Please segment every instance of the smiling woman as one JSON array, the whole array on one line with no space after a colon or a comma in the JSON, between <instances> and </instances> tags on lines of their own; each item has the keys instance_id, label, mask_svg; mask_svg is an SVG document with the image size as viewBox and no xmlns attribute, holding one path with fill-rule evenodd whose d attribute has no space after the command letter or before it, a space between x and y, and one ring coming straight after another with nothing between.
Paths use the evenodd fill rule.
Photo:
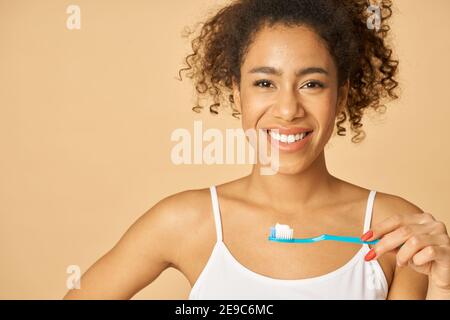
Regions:
<instances>
[{"instance_id":1,"label":"smiling woman","mask_svg":"<svg viewBox=\"0 0 450 320\"><path fill-rule=\"evenodd\" d=\"M242 65L247 58L249 50L261 30L281 25L287 27L303 26L313 32L326 48L333 60L333 67L337 73L337 84L340 88L348 82L348 102L344 109L337 111L337 135L345 135L346 129L342 125L347 119L350 123L350 128L355 134L351 141L360 143L365 137L361 121L365 109L370 108L381 112L385 111L382 98L393 99L397 98L396 90L398 84L395 78L397 71L398 61L393 58L392 51L386 41L390 28L387 23L392 13L390 0L377 1L378 6L371 6L368 0L342 0L294 1L246 0L234 2L220 11L204 23L199 36L192 41L193 53L186 57L187 67L180 70L180 80L182 73L188 71L187 76L195 81L198 96L210 95L215 102L209 107L211 113L218 113L218 108L230 104L235 118L241 113L234 104L235 96L229 93L227 101L224 97L234 84L242 85ZM248 74L282 76L283 71L273 66L256 66L249 69ZM298 77L328 75L328 71L316 66L308 65L294 73ZM271 88L272 82L266 79L258 79L254 85L263 88ZM310 89L320 88L324 85L319 81L308 81L304 86ZM378 31L367 27L373 19L380 22ZM192 110L199 112L203 107L198 103ZM298 41L295 46L304 48L304 43ZM191 35L195 31L190 31L186 36ZM257 52L262 55L267 53Z\"/></svg>"},{"instance_id":2,"label":"smiling woman","mask_svg":"<svg viewBox=\"0 0 450 320\"><path fill-rule=\"evenodd\" d=\"M380 29L368 28L372 17L370 2L359 0L238 0L232 2L206 21L192 45L194 52L186 58L187 67L183 69L193 79L199 96L210 95L215 99L209 110L214 113L224 106L223 97L226 93L234 116L241 115L243 129L264 132L262 138L279 154L277 174L261 175L261 163L253 164L250 175L217 186L180 192L161 200L134 223L114 248L92 266L81 279L83 290L69 292L66 298L99 297L128 298L153 281L165 268L174 267L187 278L191 286L189 299L417 299L450 297L450 241L444 224L405 199L344 181L330 174L326 165L324 148L336 127L340 136L346 134L342 125L348 118L355 143L363 140L362 117L367 109L382 110L383 102L395 98L397 63L387 42L392 3L386 0L378 1ZM358 238L365 234L361 242L320 241L314 244L268 241L269 229L279 222L301 232L292 238L313 238L324 234Z\"/></svg>"}]
</instances>

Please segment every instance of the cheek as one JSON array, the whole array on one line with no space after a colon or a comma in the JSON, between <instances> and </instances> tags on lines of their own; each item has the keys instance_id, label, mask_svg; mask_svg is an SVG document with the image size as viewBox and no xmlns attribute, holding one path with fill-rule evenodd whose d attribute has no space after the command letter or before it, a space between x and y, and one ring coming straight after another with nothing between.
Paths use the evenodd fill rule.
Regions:
<instances>
[{"instance_id":1,"label":"cheek","mask_svg":"<svg viewBox=\"0 0 450 320\"><path fill-rule=\"evenodd\" d=\"M320 129L327 132L330 130L333 131L336 109L337 98L335 89L321 96L311 96L309 97L305 96L300 103L306 111L305 117L309 118L308 114L316 121ZM241 99L242 111L242 125L244 129L255 128L258 122L268 111L268 106L276 104L275 97L271 99L266 96L262 96L242 95Z\"/></svg>"},{"instance_id":2,"label":"cheek","mask_svg":"<svg viewBox=\"0 0 450 320\"><path fill-rule=\"evenodd\" d=\"M258 97L243 96L241 101L242 109L242 125L244 129L255 128L259 120L267 111L267 107L268 103L267 99L265 99Z\"/></svg>"},{"instance_id":3,"label":"cheek","mask_svg":"<svg viewBox=\"0 0 450 320\"><path fill-rule=\"evenodd\" d=\"M303 102L305 110L310 113L318 120L321 125L325 122L327 122L329 118L333 118L335 111L336 99L334 95L334 92L330 91L323 94L319 96L305 97Z\"/></svg>"},{"instance_id":4,"label":"cheek","mask_svg":"<svg viewBox=\"0 0 450 320\"><path fill-rule=\"evenodd\" d=\"M323 108L318 109L316 116L321 126L328 127L331 123L333 121L335 112L334 110L334 106L328 103L326 104L325 104Z\"/></svg>"},{"instance_id":5,"label":"cheek","mask_svg":"<svg viewBox=\"0 0 450 320\"><path fill-rule=\"evenodd\" d=\"M336 103L337 101L333 94L324 99L322 107L317 109L316 117L321 129L325 136L331 136L334 129L335 122L336 108Z\"/></svg>"}]
</instances>

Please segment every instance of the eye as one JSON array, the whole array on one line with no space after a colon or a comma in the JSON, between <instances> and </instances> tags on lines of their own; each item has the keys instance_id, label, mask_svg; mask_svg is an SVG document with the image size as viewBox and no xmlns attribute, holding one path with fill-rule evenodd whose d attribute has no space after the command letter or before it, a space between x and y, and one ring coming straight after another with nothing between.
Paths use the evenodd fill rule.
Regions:
<instances>
[{"instance_id":1,"label":"eye","mask_svg":"<svg viewBox=\"0 0 450 320\"><path fill-rule=\"evenodd\" d=\"M311 89L324 88L324 84L318 81L311 81L309 82L302 87L303 88Z\"/></svg>"},{"instance_id":2,"label":"eye","mask_svg":"<svg viewBox=\"0 0 450 320\"><path fill-rule=\"evenodd\" d=\"M255 86L263 88L270 88L266 86L268 83L269 87L272 83L271 81L267 80L257 80L259 81L255 81L254 84ZM264 86L259 86L262 84Z\"/></svg>"}]
</instances>

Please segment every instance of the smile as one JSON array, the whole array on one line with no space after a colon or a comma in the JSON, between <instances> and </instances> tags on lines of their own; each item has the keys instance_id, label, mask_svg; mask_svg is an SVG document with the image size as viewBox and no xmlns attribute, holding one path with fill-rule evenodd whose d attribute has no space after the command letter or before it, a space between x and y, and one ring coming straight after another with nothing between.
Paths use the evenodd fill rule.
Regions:
<instances>
[{"instance_id":1,"label":"smile","mask_svg":"<svg viewBox=\"0 0 450 320\"><path fill-rule=\"evenodd\" d=\"M295 134L284 135L286 134L280 134L271 130L268 130L268 134L275 140L285 143L289 144L302 140L307 136L313 131L308 132L304 132Z\"/></svg>"},{"instance_id":2,"label":"smile","mask_svg":"<svg viewBox=\"0 0 450 320\"><path fill-rule=\"evenodd\" d=\"M267 137L269 142L280 151L289 153L298 151L306 147L311 138L313 131L307 131L301 130L304 132L294 132L287 134L289 132L285 132L282 134L279 133L280 130L274 129L274 132L270 129L266 129Z\"/></svg>"}]
</instances>

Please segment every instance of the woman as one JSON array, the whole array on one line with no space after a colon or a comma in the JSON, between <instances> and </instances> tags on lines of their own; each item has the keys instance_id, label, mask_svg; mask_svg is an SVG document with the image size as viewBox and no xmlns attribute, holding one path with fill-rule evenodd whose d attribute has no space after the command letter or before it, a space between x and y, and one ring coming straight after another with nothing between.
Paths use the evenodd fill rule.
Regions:
<instances>
[{"instance_id":1,"label":"woman","mask_svg":"<svg viewBox=\"0 0 450 320\"><path fill-rule=\"evenodd\" d=\"M361 0L238 0L223 8L204 24L201 34L193 43L193 52L186 60L190 77L196 81L198 94L212 94L215 103L209 109L216 114L224 91L229 90L233 116L242 115L243 130L253 129L265 132L269 143L279 151L278 173L274 175L261 175L260 164L255 164L251 174L240 179L205 189L184 191L161 200L133 224L113 249L95 263L81 278L81 290L69 291L65 298L86 298L127 299L149 284L166 268L173 267L183 273L192 285L190 299L450 299L450 242L445 225L413 204L399 197L361 187L332 176L327 169L323 150L337 126L338 135L346 135L342 125L348 118L351 130L357 133L351 141L358 142L364 138L361 121L365 110L381 108L383 98L395 99L397 64L386 41L389 29L387 22L391 14L391 1L382 1L378 17L376 8ZM312 244L275 243L267 240L269 228L278 222L289 225L303 237L312 237L322 234L361 236L364 232L363 240L381 239L376 245L323 241Z\"/></svg>"}]
</instances>

